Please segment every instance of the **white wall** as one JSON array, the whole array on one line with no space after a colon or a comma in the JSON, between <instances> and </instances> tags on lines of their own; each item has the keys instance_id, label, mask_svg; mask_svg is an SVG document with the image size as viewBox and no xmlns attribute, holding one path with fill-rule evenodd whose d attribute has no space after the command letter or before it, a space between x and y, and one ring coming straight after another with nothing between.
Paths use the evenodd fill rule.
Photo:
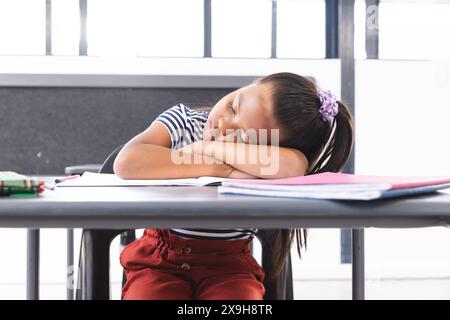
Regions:
<instances>
[{"instance_id":1,"label":"white wall","mask_svg":"<svg viewBox=\"0 0 450 320\"><path fill-rule=\"evenodd\" d=\"M450 135L448 124L450 117L450 100L448 96L450 89L450 61L390 61L362 60L356 62L356 171L361 174L429 175L450 174L450 153L448 139Z\"/></svg>"},{"instance_id":2,"label":"white wall","mask_svg":"<svg viewBox=\"0 0 450 320\"><path fill-rule=\"evenodd\" d=\"M450 61L389 61L361 60L356 62L356 135L355 158L356 174L389 175L450 175L450 150L448 141L450 134L448 123L450 116L450 101L447 97L450 91ZM366 229L365 233L366 261L366 298L371 299L450 299L450 251L448 245L450 241L450 233L448 228L434 227L419 229ZM297 280L295 293L297 298L349 299L351 295L351 269L349 265L339 265L339 232L335 230L311 230L310 248L301 263L297 259L294 274Z\"/></svg>"}]
</instances>

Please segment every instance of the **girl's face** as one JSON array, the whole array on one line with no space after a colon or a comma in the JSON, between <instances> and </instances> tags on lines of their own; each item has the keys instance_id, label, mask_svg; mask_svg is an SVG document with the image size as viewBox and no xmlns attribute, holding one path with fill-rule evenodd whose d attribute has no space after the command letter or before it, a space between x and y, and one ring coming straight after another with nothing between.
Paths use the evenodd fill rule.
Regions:
<instances>
[{"instance_id":1,"label":"girl's face","mask_svg":"<svg viewBox=\"0 0 450 320\"><path fill-rule=\"evenodd\" d=\"M270 143L270 129L279 129L274 120L272 114L273 108L267 85L262 85L256 83L241 88L232 92L221 99L213 108L209 114L207 123L205 125L203 133L203 139L209 141L216 140L237 142L236 140L252 144L255 139L249 139L248 133L256 132L258 142L259 141L260 129L268 129L267 137Z\"/></svg>"}]
</instances>

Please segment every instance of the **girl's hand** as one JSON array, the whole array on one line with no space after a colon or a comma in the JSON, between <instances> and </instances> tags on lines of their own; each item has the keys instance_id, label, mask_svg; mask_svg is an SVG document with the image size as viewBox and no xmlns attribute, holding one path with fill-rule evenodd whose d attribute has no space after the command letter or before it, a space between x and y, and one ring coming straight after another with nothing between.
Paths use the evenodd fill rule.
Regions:
<instances>
[{"instance_id":1,"label":"girl's hand","mask_svg":"<svg viewBox=\"0 0 450 320\"><path fill-rule=\"evenodd\" d=\"M201 141L201 140L185 146L177 150L179 151L189 153L194 153L203 154L204 148L206 148L210 142L211 141ZM258 179L258 177L252 175L236 169L229 165L227 165L227 169L225 173L224 177L234 179Z\"/></svg>"}]
</instances>

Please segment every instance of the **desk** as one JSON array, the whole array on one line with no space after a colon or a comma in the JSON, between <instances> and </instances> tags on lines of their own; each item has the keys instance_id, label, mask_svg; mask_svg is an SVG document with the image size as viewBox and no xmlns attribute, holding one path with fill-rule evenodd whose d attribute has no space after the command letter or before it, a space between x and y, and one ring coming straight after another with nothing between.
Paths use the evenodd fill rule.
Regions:
<instances>
[{"instance_id":1,"label":"desk","mask_svg":"<svg viewBox=\"0 0 450 320\"><path fill-rule=\"evenodd\" d=\"M59 188L54 191L47 190L38 198L0 199L0 227L7 228L77 228L118 229L155 227L162 228L210 228L214 227L267 228L353 228L353 299L364 299L364 266L363 229L367 227L398 228L406 228L450 225L450 192L446 191L411 198L369 201L340 201L275 198L217 194L216 187L178 187L76 187Z\"/></svg>"}]
</instances>

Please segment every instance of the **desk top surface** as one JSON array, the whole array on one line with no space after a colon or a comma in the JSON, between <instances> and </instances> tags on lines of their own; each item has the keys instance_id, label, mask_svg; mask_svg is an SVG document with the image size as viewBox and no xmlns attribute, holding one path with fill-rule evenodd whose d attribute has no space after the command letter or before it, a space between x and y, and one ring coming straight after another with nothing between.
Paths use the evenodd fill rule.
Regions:
<instances>
[{"instance_id":1,"label":"desk top surface","mask_svg":"<svg viewBox=\"0 0 450 320\"><path fill-rule=\"evenodd\" d=\"M91 227L114 228L125 227L144 227L150 224L161 227L169 225L181 227L224 225L230 226L279 227L309 226L314 227L365 227L369 226L382 227L410 227L440 225L450 226L450 190L441 191L427 195L403 198L369 201L342 201L280 198L217 194L217 187L176 187L68 187L45 191L37 198L0 198L0 227Z\"/></svg>"}]
</instances>

